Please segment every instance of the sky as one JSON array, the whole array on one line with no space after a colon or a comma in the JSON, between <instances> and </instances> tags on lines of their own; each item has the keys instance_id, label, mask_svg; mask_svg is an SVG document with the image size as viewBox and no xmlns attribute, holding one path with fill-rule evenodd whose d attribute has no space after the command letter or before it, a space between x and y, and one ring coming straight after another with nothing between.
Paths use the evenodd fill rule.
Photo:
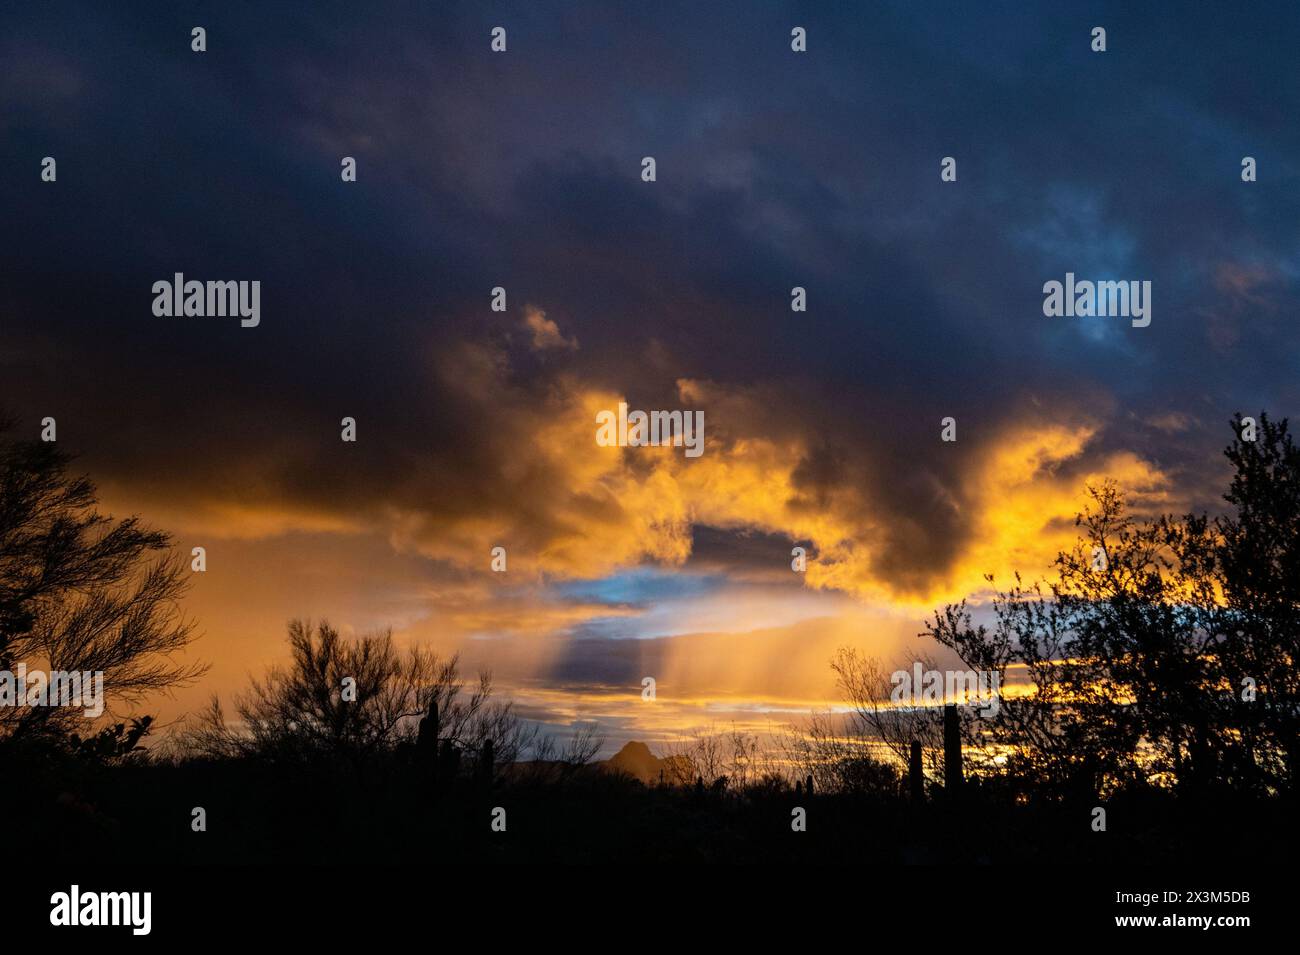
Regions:
<instances>
[{"instance_id":1,"label":"sky","mask_svg":"<svg viewBox=\"0 0 1300 955\"><path fill-rule=\"evenodd\" d=\"M1294 5L855 3L529 3L42 3L8 15L0 44L0 403L32 438L48 415L114 516L134 514L208 556L185 605L203 634L190 653L212 666L204 680L151 707L173 719L283 659L289 618L327 619L352 636L384 629L494 671L499 691L556 734L595 720L612 749L628 738L660 742L695 726L771 727L837 701L830 656L843 645L910 667L925 618L949 600L988 601L987 575L1041 577L1073 536L1086 485L1113 478L1140 512L1219 508L1233 412L1289 415L1297 403L1297 347L1291 319L1300 269L1300 76L1294 68L1300 13ZM594 415L623 401L634 409L703 410L706 449L599 447ZM235 317L155 316L151 286L180 272L190 279L260 281L261 323L246 329ZM1151 322L1043 315L1044 284L1079 279L1151 281ZM792 547L807 549L806 573L791 570ZM495 546L507 548L507 572L490 569ZM206 28L207 51L191 50L192 27ZM341 158L356 158L356 182L341 180ZM342 418L356 419L357 441L340 440ZM791 311L793 287L806 288L807 311ZM807 52L791 50L792 28L806 29ZM1257 160L1257 182L1241 181L1245 156ZM940 179L943 157L956 159L957 181ZM57 180L41 181L45 156L57 159ZM506 29L506 52L490 49L495 26ZM1095 26L1106 28L1106 52L1091 50ZM658 683L653 704L640 698L645 676ZM941 440L943 418L955 418L957 440Z\"/></svg>"}]
</instances>

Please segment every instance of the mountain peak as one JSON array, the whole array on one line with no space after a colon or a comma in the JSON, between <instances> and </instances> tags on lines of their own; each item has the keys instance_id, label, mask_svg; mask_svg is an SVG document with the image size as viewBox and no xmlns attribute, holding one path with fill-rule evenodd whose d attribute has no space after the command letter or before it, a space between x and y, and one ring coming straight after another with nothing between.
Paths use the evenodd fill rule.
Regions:
<instances>
[{"instance_id":1,"label":"mountain peak","mask_svg":"<svg viewBox=\"0 0 1300 955\"><path fill-rule=\"evenodd\" d=\"M663 761L656 757L645 743L633 740L628 742L611 758L602 765L606 770L626 774L647 783L651 783L657 780L663 767Z\"/></svg>"}]
</instances>

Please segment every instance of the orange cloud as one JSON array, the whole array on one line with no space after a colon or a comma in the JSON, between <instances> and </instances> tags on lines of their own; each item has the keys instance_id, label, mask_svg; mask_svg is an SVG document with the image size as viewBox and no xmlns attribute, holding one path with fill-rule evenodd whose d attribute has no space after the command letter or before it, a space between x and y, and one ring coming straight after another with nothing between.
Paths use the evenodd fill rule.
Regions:
<instances>
[{"instance_id":1,"label":"orange cloud","mask_svg":"<svg viewBox=\"0 0 1300 955\"><path fill-rule=\"evenodd\" d=\"M577 338L566 338L561 332L556 322L547 318L545 312L533 305L525 305L524 326L532 333L531 345L534 351L543 351L551 349L574 350L578 348Z\"/></svg>"},{"instance_id":2,"label":"orange cloud","mask_svg":"<svg viewBox=\"0 0 1300 955\"><path fill-rule=\"evenodd\" d=\"M595 441L597 412L615 407L627 394L556 371L541 392L515 382L507 353L479 343L461 343L441 350L434 369L442 388L464 406L482 461L475 472L449 475L432 464L409 472L402 486L350 514L320 506L262 507L253 502L201 499L175 518L187 530L253 538L294 530L337 533L382 532L398 552L415 553L475 575L487 572L491 548L506 547L511 581L594 578L647 563L676 568L690 559L695 527L771 535L808 548L811 556L803 581L811 589L840 591L870 602L893 602L919 610L985 589L984 574L1042 573L1075 535L1072 518L1083 504L1086 485L1111 477L1148 504L1165 500L1171 480L1158 467L1130 451L1095 452L1103 426L1096 421L1011 423L965 457L950 481L931 477L933 502L965 531L947 563L897 573L898 552L942 532L927 514L905 514L877 503L852 464L829 478L811 477L805 466L813 451L812 437L787 424L773 429L763 399L756 391L688 378L675 382L677 407L705 411L705 454L691 459L675 447L603 448ZM501 614L482 613L483 621L504 621Z\"/></svg>"}]
</instances>

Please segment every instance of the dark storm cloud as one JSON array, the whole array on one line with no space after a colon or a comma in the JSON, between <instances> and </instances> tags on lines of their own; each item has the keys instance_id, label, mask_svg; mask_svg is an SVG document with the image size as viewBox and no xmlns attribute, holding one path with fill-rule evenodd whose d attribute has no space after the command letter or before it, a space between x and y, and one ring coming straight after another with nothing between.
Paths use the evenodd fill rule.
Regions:
<instances>
[{"instance_id":1,"label":"dark storm cloud","mask_svg":"<svg viewBox=\"0 0 1300 955\"><path fill-rule=\"evenodd\" d=\"M96 475L182 501L198 494L366 517L394 510L427 528L488 515L508 522L520 546L543 548L573 520L549 504L569 492L570 473L529 455L531 408L544 407L564 374L651 407L676 407L676 379L706 380L746 401L719 421L725 436L798 437L791 509L868 514L883 552L874 574L915 589L956 561L978 526L968 486L986 451L1014 426L1087 423L1101 426L1091 453L1130 448L1202 494L1233 410L1294 409L1296 350L1289 320L1297 272L1297 84L1292 63L1300 22L1289 4L1234 9L1106 5L1079 12L965 5L613 5L587 11L570 4L172 6L165 12L53 3L9 17L0 52L0 193L6 213L0 399L28 421L57 412L64 441L85 451ZM1155 317L1149 329L1043 317L1041 284L1073 270L1082 277L1153 280ZM250 331L229 320L154 318L149 286L179 270L194 278L261 280L264 322ZM579 348L539 358L518 323L524 304L539 306ZM367 453L339 459L337 420L357 416ZM476 361L508 363L467 390L462 370ZM488 312L489 289L508 287L510 313ZM936 441L942 416L959 419L957 445ZM939 157L958 157L959 182L939 183ZM510 52L490 54L488 30L508 27ZM790 53L793 24L809 28L809 54ZM1240 182L1241 156L1259 158L1260 183ZM358 183L339 183L341 156L358 157ZM39 183L39 159L58 158L58 184ZM808 288L809 312L790 314L791 286ZM1091 26L1108 28L1109 52L1088 51ZM190 53L189 28L203 24L210 52ZM639 181L641 156L657 157L659 182ZM622 517L594 498L582 506L599 521Z\"/></svg>"}]
</instances>

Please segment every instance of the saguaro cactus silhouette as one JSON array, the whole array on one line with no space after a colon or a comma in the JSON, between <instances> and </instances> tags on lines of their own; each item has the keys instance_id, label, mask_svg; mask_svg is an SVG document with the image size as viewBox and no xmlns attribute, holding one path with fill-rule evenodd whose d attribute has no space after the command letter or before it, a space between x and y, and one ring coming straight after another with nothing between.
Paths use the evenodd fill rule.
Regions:
<instances>
[{"instance_id":1,"label":"saguaro cactus silhouette","mask_svg":"<svg viewBox=\"0 0 1300 955\"><path fill-rule=\"evenodd\" d=\"M923 751L922 744L918 741L911 741L908 766L909 780L909 787L911 799L918 804L924 800L924 778L922 765Z\"/></svg>"},{"instance_id":2,"label":"saguaro cactus silhouette","mask_svg":"<svg viewBox=\"0 0 1300 955\"><path fill-rule=\"evenodd\" d=\"M415 758L417 775L426 784L432 785L437 783L439 765L438 750L440 726L439 721L439 712L436 697L430 699L428 713L420 720L416 742Z\"/></svg>"},{"instance_id":3,"label":"saguaro cactus silhouette","mask_svg":"<svg viewBox=\"0 0 1300 955\"><path fill-rule=\"evenodd\" d=\"M417 749L422 762L431 763L436 760L440 727L438 706L436 697L430 700L427 715L420 720L417 738Z\"/></svg>"},{"instance_id":4,"label":"saguaro cactus silhouette","mask_svg":"<svg viewBox=\"0 0 1300 955\"><path fill-rule=\"evenodd\" d=\"M481 789L487 789L491 787L494 777L494 745L492 739L488 739L483 742L477 765L475 769L475 785Z\"/></svg>"},{"instance_id":5,"label":"saguaro cactus silhouette","mask_svg":"<svg viewBox=\"0 0 1300 955\"><path fill-rule=\"evenodd\" d=\"M963 781L962 770L962 752L960 730L960 717L956 704L947 704L944 710L944 723L943 727L945 788L950 795L956 795L960 790Z\"/></svg>"},{"instance_id":6,"label":"saguaro cactus silhouette","mask_svg":"<svg viewBox=\"0 0 1300 955\"><path fill-rule=\"evenodd\" d=\"M460 752L451 739L441 741L438 765L438 778L448 781L452 781L458 776L460 760Z\"/></svg>"}]
</instances>

